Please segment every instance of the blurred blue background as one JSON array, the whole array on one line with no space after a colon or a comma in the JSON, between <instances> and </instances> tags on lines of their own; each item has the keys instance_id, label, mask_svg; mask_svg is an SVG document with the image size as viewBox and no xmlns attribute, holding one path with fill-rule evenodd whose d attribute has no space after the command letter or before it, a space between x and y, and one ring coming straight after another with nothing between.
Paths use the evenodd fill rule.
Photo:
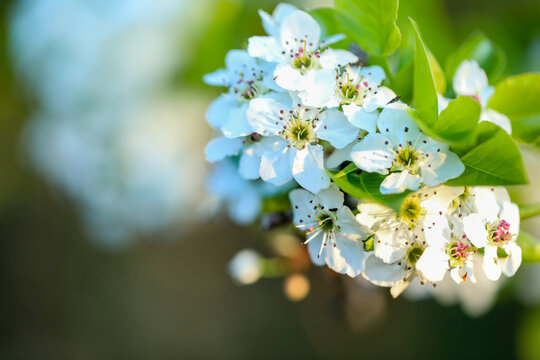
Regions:
<instances>
[{"instance_id":1,"label":"blurred blue background","mask_svg":"<svg viewBox=\"0 0 540 360\"><path fill-rule=\"evenodd\" d=\"M213 133L204 118L205 107L220 91L203 85L201 76L222 66L227 50L246 46L248 36L264 34L256 9L273 10L277 1L221 0L5 0L0 3L0 221L1 246L0 307L2 312L0 351L1 359L177 359L340 358L407 359L503 358L540 359L540 267L526 266L501 289L495 308L473 320L457 306L444 307L432 301L392 300L385 291L377 291L319 268L309 270L310 294L300 302L290 302L284 294L282 278L266 279L248 287L236 287L226 273L227 262L239 250L248 246L270 255L272 233L261 233L257 226L243 228L233 225L223 213L212 216L204 179L209 167L204 161L203 148ZM506 53L505 75L528 71L540 71L540 2L533 0L401 0L400 5L400 28L406 32L408 15L418 22L429 47L441 63L474 31L481 30ZM512 189L515 197L540 200L540 163L536 149L524 149L532 184L524 190ZM291 1L306 9L331 5L331 0ZM531 220L523 226L540 235L540 222Z\"/></svg>"}]
</instances>

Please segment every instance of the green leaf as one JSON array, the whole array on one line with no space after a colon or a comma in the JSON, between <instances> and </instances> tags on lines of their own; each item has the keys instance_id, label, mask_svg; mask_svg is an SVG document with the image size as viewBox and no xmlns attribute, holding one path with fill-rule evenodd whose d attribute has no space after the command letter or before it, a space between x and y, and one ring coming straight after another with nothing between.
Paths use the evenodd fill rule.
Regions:
<instances>
[{"instance_id":1,"label":"green leaf","mask_svg":"<svg viewBox=\"0 0 540 360\"><path fill-rule=\"evenodd\" d=\"M380 185L386 176L376 173L361 172L359 175L352 167L357 167L353 164L349 164L346 168L340 171L329 171L329 174L333 181L346 193L360 200L370 200L380 203L398 211L402 201L411 191L408 191L400 194L384 195L380 193Z\"/></svg>"},{"instance_id":2,"label":"green leaf","mask_svg":"<svg viewBox=\"0 0 540 360\"><path fill-rule=\"evenodd\" d=\"M528 117L540 114L540 73L527 73L507 78L496 85L494 93L488 102L488 107L506 115L513 120L525 117Z\"/></svg>"},{"instance_id":3,"label":"green leaf","mask_svg":"<svg viewBox=\"0 0 540 360\"><path fill-rule=\"evenodd\" d=\"M364 50L376 56L381 56L390 54L399 46L401 38L401 34L396 24L398 7L398 0L336 0L335 4L336 12L336 17L346 35L351 39L358 43Z\"/></svg>"},{"instance_id":4,"label":"green leaf","mask_svg":"<svg viewBox=\"0 0 540 360\"><path fill-rule=\"evenodd\" d=\"M512 123L512 127L513 137L522 142L538 145L540 145L540 73L527 73L507 78L496 85L494 93L488 102L488 107L492 109L508 116Z\"/></svg>"},{"instance_id":5,"label":"green leaf","mask_svg":"<svg viewBox=\"0 0 540 360\"><path fill-rule=\"evenodd\" d=\"M394 80L391 85L392 90L399 96L403 102L408 103L412 100L413 88L412 89L413 79L413 72L414 66L413 61L400 69L394 77Z\"/></svg>"},{"instance_id":6,"label":"green leaf","mask_svg":"<svg viewBox=\"0 0 540 360\"><path fill-rule=\"evenodd\" d=\"M429 51L428 52L428 57L429 61L433 74L436 90L438 93L443 94L445 93L447 84L446 83L446 79L443 71L441 67L433 54Z\"/></svg>"},{"instance_id":7,"label":"green leaf","mask_svg":"<svg viewBox=\"0 0 540 360\"><path fill-rule=\"evenodd\" d=\"M522 156L517 145L505 131L499 127L489 122L483 122L478 125L479 133L477 145L469 151L464 154L461 159L466 168L463 174L459 177L455 179L449 180L446 184L451 186L498 185L516 185L529 183L523 162Z\"/></svg>"},{"instance_id":8,"label":"green leaf","mask_svg":"<svg viewBox=\"0 0 540 360\"><path fill-rule=\"evenodd\" d=\"M390 66L395 72L394 80L389 85L404 103L409 103L412 101L413 87L414 57L415 43L414 37L411 31L408 31L406 38L402 38L402 42L399 49L389 57Z\"/></svg>"},{"instance_id":9,"label":"green leaf","mask_svg":"<svg viewBox=\"0 0 540 360\"><path fill-rule=\"evenodd\" d=\"M426 126L431 127L438 121L438 107L437 94L433 71L431 66L427 49L422 40L417 24L410 18L416 41L413 83L413 93L414 105L418 115Z\"/></svg>"},{"instance_id":10,"label":"green leaf","mask_svg":"<svg viewBox=\"0 0 540 360\"><path fill-rule=\"evenodd\" d=\"M452 144L468 144L473 140L480 116L481 108L480 104L475 100L467 96L461 96L450 101L446 109L441 112L438 122L434 124L432 130L441 138Z\"/></svg>"},{"instance_id":11,"label":"green leaf","mask_svg":"<svg viewBox=\"0 0 540 360\"><path fill-rule=\"evenodd\" d=\"M540 203L536 203L538 204L529 204L521 205L519 206L520 210L520 217L522 220L539 215L540 215Z\"/></svg>"},{"instance_id":12,"label":"green leaf","mask_svg":"<svg viewBox=\"0 0 540 360\"><path fill-rule=\"evenodd\" d=\"M498 77L502 72L506 63L506 58L503 51L489 40L486 36L481 33L475 33L468 38L460 47L456 52L449 56L445 65L445 71L447 79L452 79L458 66L460 65L463 60L474 60L485 70L487 75L490 79Z\"/></svg>"},{"instance_id":13,"label":"green leaf","mask_svg":"<svg viewBox=\"0 0 540 360\"><path fill-rule=\"evenodd\" d=\"M400 96L403 102L408 103L412 100L415 47L415 38L414 31L406 31L407 37L402 38L401 44L399 48L389 59L391 67L395 70L396 74L391 84L391 88ZM439 93L443 94L446 89L446 78L435 56L428 50L428 59L433 72L436 89Z\"/></svg>"},{"instance_id":14,"label":"green leaf","mask_svg":"<svg viewBox=\"0 0 540 360\"><path fill-rule=\"evenodd\" d=\"M339 171L333 173L334 175L334 177L339 178L343 177L350 173L359 169L355 164L351 162L343 169Z\"/></svg>"},{"instance_id":15,"label":"green leaf","mask_svg":"<svg viewBox=\"0 0 540 360\"><path fill-rule=\"evenodd\" d=\"M517 239L517 244L521 247L522 251L522 261L526 263L533 263L540 262L540 241L534 237L530 234L522 230L521 229Z\"/></svg>"},{"instance_id":16,"label":"green leaf","mask_svg":"<svg viewBox=\"0 0 540 360\"><path fill-rule=\"evenodd\" d=\"M522 142L535 145L535 146L540 147L540 114L534 116L521 118L516 120L512 120L512 136L519 141Z\"/></svg>"}]
</instances>

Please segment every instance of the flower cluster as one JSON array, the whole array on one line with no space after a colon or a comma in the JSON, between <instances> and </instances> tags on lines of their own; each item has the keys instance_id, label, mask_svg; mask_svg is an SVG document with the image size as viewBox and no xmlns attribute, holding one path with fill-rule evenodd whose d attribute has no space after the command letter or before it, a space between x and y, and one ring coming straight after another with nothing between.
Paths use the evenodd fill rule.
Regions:
<instances>
[{"instance_id":1,"label":"flower cluster","mask_svg":"<svg viewBox=\"0 0 540 360\"><path fill-rule=\"evenodd\" d=\"M463 175L465 166L449 144L429 136L418 127L414 111L390 87L385 70L378 65L364 66L353 52L329 47L345 37L338 35L322 38L320 26L309 14L290 5L280 4L272 15L260 12L267 35L250 37L247 50L231 50L225 59L226 67L204 77L209 85L224 86L227 90L210 105L206 114L208 122L221 133L206 148L207 159L226 171L214 172L210 180L212 190L228 202L232 218L246 223L256 218L265 199L280 193L288 193L294 224L305 236L305 243L313 263L353 277L360 276L379 286L391 287L392 296L398 296L417 276L422 284L441 282L447 273L458 284L468 281L475 283L479 271L493 281L502 275L512 276L521 264L521 248L515 243L519 230L519 211L503 187L447 186L445 182ZM453 83L456 95L468 95L482 104L482 120L488 120L511 132L502 115L485 107L493 90L488 87L486 77L475 62L466 61L459 67ZM336 178L352 175L358 183L350 185L365 192L365 197L352 192ZM451 101L439 95L440 111Z\"/></svg>"},{"instance_id":2,"label":"flower cluster","mask_svg":"<svg viewBox=\"0 0 540 360\"><path fill-rule=\"evenodd\" d=\"M450 187L442 185L434 188L425 188L406 197L398 212L373 203L361 203L358 207L359 212L356 217L359 223L370 225L374 235L372 239L372 254L366 261L363 274L366 279L378 285L391 287L392 294L397 297L411 282L417 276L422 284L429 282L435 284L443 279L447 272L457 284L467 281L476 282L475 272L482 271L487 278L494 281L499 279L502 273L508 276L514 275L521 263L521 249L516 243L520 223L518 207L510 201L508 194L504 188L472 187ZM474 265L482 263L481 269Z\"/></svg>"}]
</instances>

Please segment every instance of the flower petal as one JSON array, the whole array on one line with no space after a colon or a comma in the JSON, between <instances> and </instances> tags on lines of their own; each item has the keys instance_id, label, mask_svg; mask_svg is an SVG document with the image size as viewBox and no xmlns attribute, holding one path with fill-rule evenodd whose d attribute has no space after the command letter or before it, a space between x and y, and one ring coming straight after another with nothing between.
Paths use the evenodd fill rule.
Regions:
<instances>
[{"instance_id":1,"label":"flower petal","mask_svg":"<svg viewBox=\"0 0 540 360\"><path fill-rule=\"evenodd\" d=\"M422 201L421 205L428 213L432 214L436 214L441 211L445 213L452 201L464 193L465 187L454 187L446 186L442 185L435 188L432 188L425 191L422 191L424 195L427 195L427 199Z\"/></svg>"},{"instance_id":2,"label":"flower petal","mask_svg":"<svg viewBox=\"0 0 540 360\"><path fill-rule=\"evenodd\" d=\"M252 73L252 68L257 68L258 66L257 61L254 57L250 56L246 50L233 49L229 51L226 55L225 60L226 67L229 72L238 76L242 72L247 79L253 78ZM237 81L238 79L231 78L232 81Z\"/></svg>"},{"instance_id":3,"label":"flower petal","mask_svg":"<svg viewBox=\"0 0 540 360\"><path fill-rule=\"evenodd\" d=\"M509 118L505 115L495 111L491 109L484 109L481 114L480 119L482 121L487 121L499 126L511 136L512 130L512 126Z\"/></svg>"},{"instance_id":4,"label":"flower petal","mask_svg":"<svg viewBox=\"0 0 540 360\"><path fill-rule=\"evenodd\" d=\"M333 182L328 188L320 191L316 196L316 200L323 206L327 209L338 208L342 208L344 201L344 194L340 190L338 186ZM305 205L309 207L309 203Z\"/></svg>"},{"instance_id":5,"label":"flower petal","mask_svg":"<svg viewBox=\"0 0 540 360\"><path fill-rule=\"evenodd\" d=\"M384 224L386 225L377 231L376 230L374 241L374 255L387 263L393 263L404 258L407 252L407 248L404 244L410 240L410 232L403 228L399 227L399 224Z\"/></svg>"},{"instance_id":6,"label":"flower petal","mask_svg":"<svg viewBox=\"0 0 540 360\"><path fill-rule=\"evenodd\" d=\"M415 142L420 132L418 127L412 118L405 109L397 108L384 108L380 114L377 123L379 130L382 134L388 134L396 139L397 143L403 146L409 141Z\"/></svg>"},{"instance_id":7,"label":"flower petal","mask_svg":"<svg viewBox=\"0 0 540 360\"><path fill-rule=\"evenodd\" d=\"M229 206L229 215L231 216L232 220L239 224L248 224L252 222L256 219L259 214L262 202L260 197L257 191L254 187L246 187L239 195L235 197L230 199Z\"/></svg>"},{"instance_id":8,"label":"flower petal","mask_svg":"<svg viewBox=\"0 0 540 360\"><path fill-rule=\"evenodd\" d=\"M319 256L323 240L323 232L319 232L321 233L318 235L309 242L307 246L311 259L314 265L321 266L325 264L326 260L323 256Z\"/></svg>"},{"instance_id":9,"label":"flower petal","mask_svg":"<svg viewBox=\"0 0 540 360\"><path fill-rule=\"evenodd\" d=\"M504 274L509 277L513 276L516 273L520 266L522 261L522 250L514 241L510 241L504 248L504 249L508 255L506 258L502 258L498 260L501 269Z\"/></svg>"},{"instance_id":10,"label":"flower petal","mask_svg":"<svg viewBox=\"0 0 540 360\"><path fill-rule=\"evenodd\" d=\"M327 46L333 44L342 40L346 38L347 37L343 34L337 34L329 36L328 36L321 41L323 45Z\"/></svg>"},{"instance_id":11,"label":"flower petal","mask_svg":"<svg viewBox=\"0 0 540 360\"><path fill-rule=\"evenodd\" d=\"M242 178L251 180L259 178L259 174L261 159L256 153L254 147L249 147L244 150L240 156L238 172Z\"/></svg>"},{"instance_id":12,"label":"flower petal","mask_svg":"<svg viewBox=\"0 0 540 360\"><path fill-rule=\"evenodd\" d=\"M274 72L274 78L276 83L281 87L288 90L295 91L303 91L306 87L305 78L300 71L292 67L287 63L283 64L278 64Z\"/></svg>"},{"instance_id":13,"label":"flower petal","mask_svg":"<svg viewBox=\"0 0 540 360\"><path fill-rule=\"evenodd\" d=\"M324 168L323 151L322 146L318 145L309 145L300 150L291 149L290 154L290 163L292 163L292 174L295 180L304 188L315 194L326 188L330 185L330 180Z\"/></svg>"},{"instance_id":14,"label":"flower petal","mask_svg":"<svg viewBox=\"0 0 540 360\"><path fill-rule=\"evenodd\" d=\"M320 121L315 130L318 138L329 141L336 149L341 149L357 139L358 129L350 123L342 112L332 109L323 112L319 117Z\"/></svg>"},{"instance_id":15,"label":"flower petal","mask_svg":"<svg viewBox=\"0 0 540 360\"><path fill-rule=\"evenodd\" d=\"M276 123L279 119L281 110L288 111L288 107L270 98L257 98L250 101L246 114L248 125L256 132L263 135L278 135L281 133L282 129L281 125Z\"/></svg>"},{"instance_id":16,"label":"flower petal","mask_svg":"<svg viewBox=\"0 0 540 360\"><path fill-rule=\"evenodd\" d=\"M338 238L336 247L330 247L325 249L323 253L326 264L333 270L339 273L346 274L351 277L357 277L365 268L366 253L364 251L362 242L358 240L343 239L339 238L339 233L335 236Z\"/></svg>"},{"instance_id":17,"label":"flower petal","mask_svg":"<svg viewBox=\"0 0 540 360\"><path fill-rule=\"evenodd\" d=\"M451 99L445 97L439 94L437 94L438 100L438 112L439 114L444 110L446 109Z\"/></svg>"},{"instance_id":18,"label":"flower petal","mask_svg":"<svg viewBox=\"0 0 540 360\"><path fill-rule=\"evenodd\" d=\"M289 194L289 198L291 202L293 214L293 223L297 226L303 226L309 217L307 216L314 213L313 207L314 207L313 203L317 200L315 196L309 192L303 189L293 189Z\"/></svg>"},{"instance_id":19,"label":"flower petal","mask_svg":"<svg viewBox=\"0 0 540 360\"><path fill-rule=\"evenodd\" d=\"M230 119L230 114L231 110L237 107L238 103L236 99L232 96L224 94L214 100L208 107L206 113L206 118L209 123L215 128L221 128L222 125Z\"/></svg>"},{"instance_id":20,"label":"flower petal","mask_svg":"<svg viewBox=\"0 0 540 360\"><path fill-rule=\"evenodd\" d=\"M357 142L353 142L341 149L337 149L333 151L330 155L325 158L325 168L330 169L334 169L346 161L352 161L351 154L351 149L355 146Z\"/></svg>"},{"instance_id":21,"label":"flower petal","mask_svg":"<svg viewBox=\"0 0 540 360\"><path fill-rule=\"evenodd\" d=\"M431 173L427 167L424 167L421 172L423 182L428 186L436 186L447 181L448 180L459 177L464 171L465 167L460 158L454 153L441 146L440 151L437 156L432 156L428 163L432 164L431 169L435 174ZM440 159L443 163L438 166L437 165Z\"/></svg>"},{"instance_id":22,"label":"flower petal","mask_svg":"<svg viewBox=\"0 0 540 360\"><path fill-rule=\"evenodd\" d=\"M477 98L475 99L479 101L482 106L482 108L484 108L488 105L489 100L495 91L495 87L493 86L488 86L485 88L479 93Z\"/></svg>"},{"instance_id":23,"label":"flower petal","mask_svg":"<svg viewBox=\"0 0 540 360\"><path fill-rule=\"evenodd\" d=\"M380 259L374 256L370 256L366 261L365 268L363 275L365 279L376 285L386 287L390 287L395 285L401 281L406 278L407 274L403 267L396 264L389 264L385 263Z\"/></svg>"},{"instance_id":24,"label":"flower petal","mask_svg":"<svg viewBox=\"0 0 540 360\"><path fill-rule=\"evenodd\" d=\"M373 111L379 108L383 108L391 101L396 98L396 94L392 90L388 88L383 86L378 89L376 94L367 97L363 105L365 111Z\"/></svg>"},{"instance_id":25,"label":"flower petal","mask_svg":"<svg viewBox=\"0 0 540 360\"><path fill-rule=\"evenodd\" d=\"M337 219L336 223L339 227L339 232L340 238L346 238L350 240L365 240L369 236L373 234L373 232L365 226L357 221L351 210L346 206L340 206L337 212Z\"/></svg>"},{"instance_id":26,"label":"flower petal","mask_svg":"<svg viewBox=\"0 0 540 360\"><path fill-rule=\"evenodd\" d=\"M449 268L448 263L450 259L448 255L441 249L435 246L428 246L424 251L421 256L418 260L416 264L416 269L420 277L425 279L431 282L437 282L442 281L446 273Z\"/></svg>"},{"instance_id":27,"label":"flower petal","mask_svg":"<svg viewBox=\"0 0 540 360\"><path fill-rule=\"evenodd\" d=\"M379 114L375 111L369 112L355 104L348 105L343 105L343 112L351 123L358 128L362 129L370 133L375 133L377 128L377 119Z\"/></svg>"},{"instance_id":28,"label":"flower petal","mask_svg":"<svg viewBox=\"0 0 540 360\"><path fill-rule=\"evenodd\" d=\"M248 43L248 47L247 51L250 56L263 59L270 62L281 62L285 61L281 48L274 37L268 36L254 36L249 38Z\"/></svg>"},{"instance_id":29,"label":"flower petal","mask_svg":"<svg viewBox=\"0 0 540 360\"><path fill-rule=\"evenodd\" d=\"M386 77L384 70L380 66L374 65L372 66L364 66L359 69L358 74L358 78L362 77L362 80L368 83L369 86L373 85L376 86L381 84Z\"/></svg>"},{"instance_id":30,"label":"flower petal","mask_svg":"<svg viewBox=\"0 0 540 360\"><path fill-rule=\"evenodd\" d=\"M499 279L501 274L501 269L498 263L497 250L496 246L487 245L484 249L484 253L483 268L487 278L491 280L495 281Z\"/></svg>"},{"instance_id":31,"label":"flower petal","mask_svg":"<svg viewBox=\"0 0 540 360\"><path fill-rule=\"evenodd\" d=\"M299 93L299 97L302 99L302 103L307 106L320 107L337 107L340 102L335 90L335 78L336 74L335 69L330 69L328 70L314 70L307 73L304 80L304 90Z\"/></svg>"},{"instance_id":32,"label":"flower petal","mask_svg":"<svg viewBox=\"0 0 540 360\"><path fill-rule=\"evenodd\" d=\"M280 31L281 39L281 46L285 49L294 49L296 52L301 45L302 47L305 40L307 47L307 52L310 53L316 49L319 43L320 37L320 26L310 15L303 11L297 10L290 13L282 22Z\"/></svg>"},{"instance_id":33,"label":"flower petal","mask_svg":"<svg viewBox=\"0 0 540 360\"><path fill-rule=\"evenodd\" d=\"M488 240L489 234L487 230L482 215L475 213L473 213L463 218L463 226L465 233L467 237L472 243L475 247L482 248L488 244Z\"/></svg>"},{"instance_id":34,"label":"flower petal","mask_svg":"<svg viewBox=\"0 0 540 360\"><path fill-rule=\"evenodd\" d=\"M520 227L520 220L519 207L515 204L511 202L506 201L502 203L501 211L498 217L502 220L504 220L510 224L510 228L509 230L515 239L519 233Z\"/></svg>"},{"instance_id":35,"label":"flower petal","mask_svg":"<svg viewBox=\"0 0 540 360\"><path fill-rule=\"evenodd\" d=\"M254 131L249 125L247 119L246 113L248 108L248 104L246 103L238 107L231 109L229 119L223 123L221 129L224 135L229 138L233 138L250 135Z\"/></svg>"},{"instance_id":36,"label":"flower petal","mask_svg":"<svg viewBox=\"0 0 540 360\"><path fill-rule=\"evenodd\" d=\"M394 154L389 147L385 144L388 140L388 138L382 134L375 133L369 134L360 142L354 146L351 152L351 157L354 163L361 169L370 172L377 172L384 175L388 173L388 169L392 166L392 162L394 158Z\"/></svg>"},{"instance_id":37,"label":"flower petal","mask_svg":"<svg viewBox=\"0 0 540 360\"><path fill-rule=\"evenodd\" d=\"M279 3L273 12L272 16L262 10L259 10L259 14L262 20L263 27L268 34L279 39L280 33L279 34L281 24L285 18L298 9L292 5L285 3Z\"/></svg>"},{"instance_id":38,"label":"flower petal","mask_svg":"<svg viewBox=\"0 0 540 360\"><path fill-rule=\"evenodd\" d=\"M338 211L336 224L340 229L335 233L336 245L328 248L324 250L325 259L328 266L335 271L341 273L354 277L360 274L365 268L365 262L367 255L364 250L362 241L370 234L369 230L357 222L351 211L348 207L341 206Z\"/></svg>"},{"instance_id":39,"label":"flower petal","mask_svg":"<svg viewBox=\"0 0 540 360\"><path fill-rule=\"evenodd\" d=\"M411 174L407 171L402 171L400 172L392 173L387 176L383 181L380 186L380 192L383 194L393 194L400 193L406 190L418 190L420 186L421 180L420 176L417 174Z\"/></svg>"},{"instance_id":40,"label":"flower petal","mask_svg":"<svg viewBox=\"0 0 540 360\"><path fill-rule=\"evenodd\" d=\"M474 211L479 214L489 223L496 221L498 219L498 215L500 208L498 204L496 193L487 187L473 187L470 191L472 196L474 196Z\"/></svg>"},{"instance_id":41,"label":"flower petal","mask_svg":"<svg viewBox=\"0 0 540 360\"><path fill-rule=\"evenodd\" d=\"M260 172L259 173L262 179L277 186L286 184L288 182L292 179L291 164L289 159L288 148L285 146L279 150L266 152L261 158Z\"/></svg>"},{"instance_id":42,"label":"flower petal","mask_svg":"<svg viewBox=\"0 0 540 360\"><path fill-rule=\"evenodd\" d=\"M377 231L381 223L391 214L392 214L392 210L384 206L377 203L371 202L363 202L358 204L358 213L356 216L356 220L363 225L375 231Z\"/></svg>"},{"instance_id":43,"label":"flower petal","mask_svg":"<svg viewBox=\"0 0 540 360\"><path fill-rule=\"evenodd\" d=\"M464 267L456 266L450 270L450 274L455 283L459 285L460 284L469 278L469 273L473 274L472 273L471 269L467 268L469 267Z\"/></svg>"},{"instance_id":44,"label":"flower petal","mask_svg":"<svg viewBox=\"0 0 540 360\"><path fill-rule=\"evenodd\" d=\"M240 138L231 139L223 137L217 137L219 138L212 139L207 145L205 149L206 160L210 162L217 162L222 160L227 157L237 155L240 150L243 146L242 139Z\"/></svg>"},{"instance_id":45,"label":"flower petal","mask_svg":"<svg viewBox=\"0 0 540 360\"><path fill-rule=\"evenodd\" d=\"M457 67L453 80L453 85L455 93L459 95L478 96L488 85L488 80L485 71L480 67L476 61L469 60L465 60Z\"/></svg>"},{"instance_id":46,"label":"flower petal","mask_svg":"<svg viewBox=\"0 0 540 360\"><path fill-rule=\"evenodd\" d=\"M203 81L207 84L214 86L227 86L230 84L229 73L226 69L219 69L211 73L203 75Z\"/></svg>"},{"instance_id":47,"label":"flower petal","mask_svg":"<svg viewBox=\"0 0 540 360\"><path fill-rule=\"evenodd\" d=\"M344 66L342 65L352 64L358 61L358 57L352 53L348 51L339 49L326 49L320 56L319 62L322 68L325 69L335 70L339 65Z\"/></svg>"}]
</instances>

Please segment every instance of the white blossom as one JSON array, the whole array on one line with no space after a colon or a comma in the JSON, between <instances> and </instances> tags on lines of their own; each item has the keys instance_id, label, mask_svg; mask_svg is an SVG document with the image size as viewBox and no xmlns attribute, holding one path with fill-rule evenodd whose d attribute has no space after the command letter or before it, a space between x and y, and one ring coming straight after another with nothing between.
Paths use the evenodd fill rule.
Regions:
<instances>
[{"instance_id":1,"label":"white blossom","mask_svg":"<svg viewBox=\"0 0 540 360\"><path fill-rule=\"evenodd\" d=\"M483 271L478 271L476 275L476 282L466 281L457 284L450 276L445 276L443 280L437 283L436 287L421 285L420 281L414 281L407 289L403 295L409 299L416 300L424 299L427 296L431 296L441 304L445 306L451 306L459 303L464 312L472 317L477 317L482 315L489 311L495 303L497 293L504 282L503 279L496 281L489 280L486 276ZM473 268L482 269L483 255L479 254L471 254L470 259Z\"/></svg>"},{"instance_id":2,"label":"white blossom","mask_svg":"<svg viewBox=\"0 0 540 360\"><path fill-rule=\"evenodd\" d=\"M377 124L380 133L369 133L363 140L353 147L351 154L352 159L359 168L365 171L379 173L386 176L380 187L381 194L399 193L408 190L417 190L423 185L431 187L436 186L448 180L459 176L465 168L458 156L450 151L448 145L436 141L423 134L405 109L401 108L385 108L378 117Z\"/></svg>"},{"instance_id":3,"label":"white blossom","mask_svg":"<svg viewBox=\"0 0 540 360\"><path fill-rule=\"evenodd\" d=\"M250 100L261 96L271 91L278 91L282 90L273 82L273 70L276 65L252 57L244 50L232 50L227 53L225 60L226 67L204 76L203 80L210 85L227 87L229 91L220 96L209 105L206 114L207 121L214 127L221 130L225 137L233 138L248 135L253 132L247 122L246 113Z\"/></svg>"},{"instance_id":4,"label":"white blossom","mask_svg":"<svg viewBox=\"0 0 540 360\"><path fill-rule=\"evenodd\" d=\"M293 178L303 187L311 192L316 193L329 186L330 181L323 164L323 147L317 144L318 139L328 140L334 147L340 148L344 147L355 139L358 133L358 129L351 125L343 114L336 109L320 111L322 109L303 107L289 98L286 102L281 102L268 98L260 98L252 101L247 111L248 123L257 133L267 138L263 145L260 168L260 175L262 179L276 185L284 184Z\"/></svg>"},{"instance_id":5,"label":"white blossom","mask_svg":"<svg viewBox=\"0 0 540 360\"><path fill-rule=\"evenodd\" d=\"M476 61L472 60L464 60L457 68L453 78L453 86L456 96L469 96L479 102L482 108L480 117L480 121L489 121L499 126L509 134L513 133L510 120L507 116L487 107L489 100L494 92L494 86L489 86L487 76L484 70L480 67ZM441 112L448 105L449 99L439 95L439 108Z\"/></svg>"},{"instance_id":6,"label":"white blossom","mask_svg":"<svg viewBox=\"0 0 540 360\"><path fill-rule=\"evenodd\" d=\"M304 105L330 108L342 105L343 112L352 124L359 128L371 133L376 132L378 112L375 110L383 107L396 97L395 93L387 87L380 86L385 77L384 70L378 66L360 67L345 66L334 69L322 70L317 72L313 72L306 76L307 87L298 94Z\"/></svg>"},{"instance_id":7,"label":"white blossom","mask_svg":"<svg viewBox=\"0 0 540 360\"><path fill-rule=\"evenodd\" d=\"M295 11L299 11L296 7L290 4L284 3L279 3L276 7L271 15L260 9L258 12L262 20L263 27L268 34L273 37L279 38L280 34L280 30L281 24L285 18Z\"/></svg>"},{"instance_id":8,"label":"white blossom","mask_svg":"<svg viewBox=\"0 0 540 360\"><path fill-rule=\"evenodd\" d=\"M520 223L519 208L511 201L505 188L498 188L476 187L471 192L473 207L473 212L463 218L463 224L465 233L472 243L479 248L484 248L484 257L483 268L488 278L492 280L498 280L502 272L508 276L513 276L521 264L522 251L516 242Z\"/></svg>"},{"instance_id":9,"label":"white blossom","mask_svg":"<svg viewBox=\"0 0 540 360\"><path fill-rule=\"evenodd\" d=\"M428 256L421 259L417 264L417 269L423 276L427 280L433 282L440 282L449 270L452 279L458 284L468 280L475 284L476 280L473 256L479 250L470 241L464 232L461 219L454 215L447 215L449 227L444 227L442 237L443 243L439 243L428 247L424 252Z\"/></svg>"},{"instance_id":10,"label":"white blossom","mask_svg":"<svg viewBox=\"0 0 540 360\"><path fill-rule=\"evenodd\" d=\"M289 11L290 9L281 13L278 20L269 21L268 17L264 16L265 24L272 24L267 29L270 36L254 36L249 39L248 52L251 56L277 63L274 73L274 78L277 84L287 90L301 91L307 88L308 83L307 79L310 74L325 70L332 70L340 66L356 62L358 58L353 54L344 50L337 50L326 48L332 43L344 38L340 35L322 40L320 37L321 31L319 24L307 13L299 10ZM279 32L276 30L279 25Z\"/></svg>"},{"instance_id":11,"label":"white blossom","mask_svg":"<svg viewBox=\"0 0 540 360\"><path fill-rule=\"evenodd\" d=\"M392 287L392 293L395 297L408 286L414 277L418 274L422 281L436 282L442 280L448 268L448 257L444 251L440 251L449 241L447 237L449 233L446 212L451 202L463 192L463 188L456 188L442 186L432 189L427 189L409 196L403 201L398 214L383 206L369 203L361 203L356 217L359 222L371 228L375 233L373 244L374 251L371 257L367 260L364 275L366 279L380 286Z\"/></svg>"},{"instance_id":12,"label":"white blossom","mask_svg":"<svg viewBox=\"0 0 540 360\"><path fill-rule=\"evenodd\" d=\"M205 149L207 161L217 163L209 179L209 189L219 203L227 206L231 217L235 222L248 223L258 217L263 199L288 192L295 227L306 234L305 243L313 263L352 277L361 276L374 285L390 288L391 296L396 297L409 287L411 296L430 293L445 302L461 300L466 308L475 314L484 311L493 301L501 273L512 276L520 266L522 251L516 241L519 230L519 210L502 187L446 186L446 182L463 174L465 167L460 158L446 144L431 138L421 131L411 110L386 84L386 73L380 66L357 66L358 58L348 51L329 49L328 45L344 38L341 34L322 41L320 26L310 15L289 4L279 4L271 15L259 10L267 36L250 37L247 51L233 50L227 54L226 67L204 77L207 83L226 87L230 90L214 101L207 110L207 120L222 133L210 142ZM509 118L486 107L495 88L489 86L486 74L475 61L464 61L457 69L453 81L455 95L471 97L480 103L482 110L480 121L491 121L511 133ZM230 274L241 283L252 283L261 276L261 259L252 251L243 251L230 262ZM439 113L446 108L450 100L439 95ZM487 297L476 302L473 297L477 291ZM357 206L358 213L353 213L351 206Z\"/></svg>"},{"instance_id":13,"label":"white blossom","mask_svg":"<svg viewBox=\"0 0 540 360\"><path fill-rule=\"evenodd\" d=\"M350 209L343 205L344 195L335 184L315 195L303 189L292 190L289 196L293 207L294 223L297 228L307 233L306 243L313 263L317 265L327 265L336 272L343 273L353 277L359 275L364 269L364 264L366 257L362 241L366 239L371 233L367 228L357 222Z\"/></svg>"},{"instance_id":14,"label":"white blossom","mask_svg":"<svg viewBox=\"0 0 540 360\"><path fill-rule=\"evenodd\" d=\"M253 133L247 136L234 138L218 137L211 140L207 145L205 149L206 160L213 163L218 162L228 157L239 156L238 171L239 175L245 179L254 180L259 178L259 172L261 161L261 157L266 145L272 141L272 138L263 137L257 133Z\"/></svg>"}]
</instances>

